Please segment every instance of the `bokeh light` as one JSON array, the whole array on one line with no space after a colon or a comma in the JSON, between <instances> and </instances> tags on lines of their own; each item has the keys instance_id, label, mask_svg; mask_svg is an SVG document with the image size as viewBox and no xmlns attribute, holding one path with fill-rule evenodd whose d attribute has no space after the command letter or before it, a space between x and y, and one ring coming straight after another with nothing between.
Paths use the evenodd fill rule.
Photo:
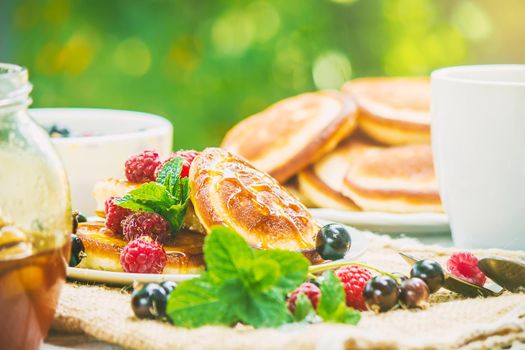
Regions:
<instances>
[{"instance_id":1,"label":"bokeh light","mask_svg":"<svg viewBox=\"0 0 525 350\"><path fill-rule=\"evenodd\" d=\"M0 60L28 66L34 87L33 95L34 107L97 107L138 110L159 114L173 121L175 148L198 148L219 144L224 133L237 121L283 98L306 91L338 88L347 79L365 76L392 75L426 75L436 68L450 65L488 63L525 63L525 20L525 0L506 0L504 5L497 0L257 0L231 1L157 0L153 1L103 0L1 0L0 5Z\"/></svg>"}]
</instances>

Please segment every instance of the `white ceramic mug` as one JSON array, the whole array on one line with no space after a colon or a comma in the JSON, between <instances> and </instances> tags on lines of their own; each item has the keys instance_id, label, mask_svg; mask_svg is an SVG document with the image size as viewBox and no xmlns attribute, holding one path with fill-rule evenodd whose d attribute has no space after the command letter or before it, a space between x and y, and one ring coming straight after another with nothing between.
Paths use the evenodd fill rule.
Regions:
<instances>
[{"instance_id":1,"label":"white ceramic mug","mask_svg":"<svg viewBox=\"0 0 525 350\"><path fill-rule=\"evenodd\" d=\"M454 242L458 247L473 248L497 248L525 250L525 65L482 65L477 66L451 67L437 70L432 73L432 92L431 103L432 121L431 130L435 165L439 182L441 197L446 211L449 216Z\"/></svg>"}]
</instances>

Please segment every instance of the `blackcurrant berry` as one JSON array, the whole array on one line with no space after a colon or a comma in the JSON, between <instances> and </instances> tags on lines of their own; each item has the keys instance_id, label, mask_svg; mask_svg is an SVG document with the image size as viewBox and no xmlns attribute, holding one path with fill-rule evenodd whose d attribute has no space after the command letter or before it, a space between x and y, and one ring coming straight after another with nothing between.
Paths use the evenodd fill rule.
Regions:
<instances>
[{"instance_id":1,"label":"blackcurrant berry","mask_svg":"<svg viewBox=\"0 0 525 350\"><path fill-rule=\"evenodd\" d=\"M399 291L397 284L393 278L386 276L375 276L367 282L363 291L363 297L366 304L369 309L377 313L387 311L393 308L398 303Z\"/></svg>"},{"instance_id":2,"label":"blackcurrant berry","mask_svg":"<svg viewBox=\"0 0 525 350\"><path fill-rule=\"evenodd\" d=\"M75 234L71 234L71 240L70 257L68 265L71 267L74 267L78 265L86 255L85 253L85 249L83 243L79 237Z\"/></svg>"},{"instance_id":3,"label":"blackcurrant berry","mask_svg":"<svg viewBox=\"0 0 525 350\"><path fill-rule=\"evenodd\" d=\"M165 317L167 298L167 294L164 288L159 285L154 283L150 283L136 290L132 294L132 298L131 302L133 311L138 318L155 319L159 319Z\"/></svg>"},{"instance_id":4,"label":"blackcurrant berry","mask_svg":"<svg viewBox=\"0 0 525 350\"><path fill-rule=\"evenodd\" d=\"M408 279L409 278L405 275L401 273L397 272L393 272L392 275L394 275L397 279L398 283L400 283Z\"/></svg>"},{"instance_id":5,"label":"blackcurrant berry","mask_svg":"<svg viewBox=\"0 0 525 350\"><path fill-rule=\"evenodd\" d=\"M421 278L413 277L402 282L400 286L400 293L399 298L402 305L407 308L419 308L423 309L428 307L428 302L430 293L427 285Z\"/></svg>"},{"instance_id":6,"label":"blackcurrant berry","mask_svg":"<svg viewBox=\"0 0 525 350\"><path fill-rule=\"evenodd\" d=\"M444 274L443 270L441 266L438 262L431 260L420 260L414 264L412 268L410 273L411 277L416 277L422 279L427 285L431 294L439 290L442 286L444 282Z\"/></svg>"},{"instance_id":7,"label":"blackcurrant berry","mask_svg":"<svg viewBox=\"0 0 525 350\"><path fill-rule=\"evenodd\" d=\"M172 291L176 289L177 285L177 283L170 281L163 281L165 282L161 282L160 285L165 291L168 296Z\"/></svg>"},{"instance_id":8,"label":"blackcurrant berry","mask_svg":"<svg viewBox=\"0 0 525 350\"><path fill-rule=\"evenodd\" d=\"M336 260L344 258L344 257L351 246L351 237L349 231L344 225L334 223L323 226L316 236L316 250L324 260Z\"/></svg>"},{"instance_id":9,"label":"blackcurrant berry","mask_svg":"<svg viewBox=\"0 0 525 350\"><path fill-rule=\"evenodd\" d=\"M78 224L80 223L87 222L87 219L85 215L77 211L73 211L72 216L73 229L73 233L75 233L77 232Z\"/></svg>"}]
</instances>

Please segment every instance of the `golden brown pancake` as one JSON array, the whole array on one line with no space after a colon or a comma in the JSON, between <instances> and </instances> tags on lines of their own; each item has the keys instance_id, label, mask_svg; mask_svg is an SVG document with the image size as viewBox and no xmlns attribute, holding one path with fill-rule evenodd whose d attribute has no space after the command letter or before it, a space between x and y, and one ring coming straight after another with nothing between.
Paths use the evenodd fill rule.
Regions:
<instances>
[{"instance_id":1,"label":"golden brown pancake","mask_svg":"<svg viewBox=\"0 0 525 350\"><path fill-rule=\"evenodd\" d=\"M215 225L221 225L229 227L235 230L245 238L252 247L263 249L277 248L300 251L315 248L314 238L320 227L302 203L293 196L269 175L257 169L246 161L230 152L217 148L207 148L196 157L192 164L189 175L190 183L190 196L197 216L208 231Z\"/></svg>"},{"instance_id":2,"label":"golden brown pancake","mask_svg":"<svg viewBox=\"0 0 525 350\"><path fill-rule=\"evenodd\" d=\"M343 87L343 92L354 98L358 106L358 118L361 129L372 138L384 144L395 145L418 143L430 143L430 83L428 78L361 78L346 83Z\"/></svg>"},{"instance_id":3,"label":"golden brown pancake","mask_svg":"<svg viewBox=\"0 0 525 350\"><path fill-rule=\"evenodd\" d=\"M81 240L85 248L86 256L77 267L110 271L121 272L120 255L121 251L128 242L109 234L103 223L83 223L78 225L77 235ZM198 233L186 230L182 230L171 239L167 243L163 245L167 255L167 264L163 272L166 274L183 274L198 273L204 270L203 247L204 236Z\"/></svg>"},{"instance_id":4,"label":"golden brown pancake","mask_svg":"<svg viewBox=\"0 0 525 350\"><path fill-rule=\"evenodd\" d=\"M107 179L96 183L93 191L93 195L96 201L96 215L103 218L105 217L105 201L112 196L121 197L130 191L135 189L142 184L131 183L126 180L116 179ZM190 202L184 219L183 228L196 232L205 233L205 230L196 216L194 212L193 207Z\"/></svg>"},{"instance_id":5,"label":"golden brown pancake","mask_svg":"<svg viewBox=\"0 0 525 350\"><path fill-rule=\"evenodd\" d=\"M355 202L342 194L343 185L343 181L349 167L358 156L367 150L380 147L369 139L359 134L346 139L332 152L324 156L318 161L301 172L298 176L299 187L301 192L312 202L319 207L339 209L353 211L359 211L361 210Z\"/></svg>"},{"instance_id":6,"label":"golden brown pancake","mask_svg":"<svg viewBox=\"0 0 525 350\"><path fill-rule=\"evenodd\" d=\"M374 211L408 213L419 212L443 212L438 191L438 187L433 167L431 149L430 145L408 145L388 148L368 150L360 155L352 162L344 179L343 194L345 194L366 211Z\"/></svg>"},{"instance_id":7,"label":"golden brown pancake","mask_svg":"<svg viewBox=\"0 0 525 350\"><path fill-rule=\"evenodd\" d=\"M333 91L326 91L303 94L283 100L252 116L240 122L228 132L222 143L222 148L229 150L247 159L257 168L268 173L282 183L332 149L344 138L352 132L356 124L356 107L353 101L343 94Z\"/></svg>"},{"instance_id":8,"label":"golden brown pancake","mask_svg":"<svg viewBox=\"0 0 525 350\"><path fill-rule=\"evenodd\" d=\"M286 190L296 198L307 207L314 207L317 205L309 199L305 194L300 191L299 185L297 177L294 176L286 182L283 186Z\"/></svg>"}]
</instances>

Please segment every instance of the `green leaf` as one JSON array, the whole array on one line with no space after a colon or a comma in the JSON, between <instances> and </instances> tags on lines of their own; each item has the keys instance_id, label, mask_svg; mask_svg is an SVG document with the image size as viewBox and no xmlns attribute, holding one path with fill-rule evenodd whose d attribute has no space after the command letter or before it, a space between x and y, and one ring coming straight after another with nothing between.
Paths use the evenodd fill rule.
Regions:
<instances>
[{"instance_id":1,"label":"green leaf","mask_svg":"<svg viewBox=\"0 0 525 350\"><path fill-rule=\"evenodd\" d=\"M298 322L300 322L306 319L306 317L313 313L314 313L313 307L310 300L304 293L300 293L297 297L295 304L294 320Z\"/></svg>"},{"instance_id":2,"label":"green leaf","mask_svg":"<svg viewBox=\"0 0 525 350\"><path fill-rule=\"evenodd\" d=\"M252 249L242 237L234 231L228 228L220 226L214 226L206 238L204 248L204 253L206 265L211 278L217 281L240 277L240 270L246 270L251 262L254 258L254 254Z\"/></svg>"},{"instance_id":3,"label":"green leaf","mask_svg":"<svg viewBox=\"0 0 525 350\"><path fill-rule=\"evenodd\" d=\"M173 200L163 185L153 182L148 182L129 192L123 197L116 201L119 206L130 209L135 210L134 208L142 208L143 211L152 211L159 212L162 208L169 207L173 204Z\"/></svg>"},{"instance_id":4,"label":"green leaf","mask_svg":"<svg viewBox=\"0 0 525 350\"><path fill-rule=\"evenodd\" d=\"M280 267L278 263L268 259L264 260L254 260L249 263L246 268L241 270L240 275L241 280L245 283L246 287L254 291L264 291L274 287L280 276Z\"/></svg>"},{"instance_id":5,"label":"green leaf","mask_svg":"<svg viewBox=\"0 0 525 350\"><path fill-rule=\"evenodd\" d=\"M230 310L230 306L226 304L219 298L217 285L216 287L205 273L197 278L182 282L178 286L169 296L166 310L168 316L173 323L178 326L191 328L206 325L229 325L233 324L235 320Z\"/></svg>"},{"instance_id":6,"label":"green leaf","mask_svg":"<svg viewBox=\"0 0 525 350\"><path fill-rule=\"evenodd\" d=\"M157 176L157 183L165 186L169 193L173 195L176 200L180 202L180 196L174 194L178 191L180 192L180 183L178 183L182 169L183 165L183 160L179 157L175 157L175 158L164 164L162 168L159 172Z\"/></svg>"},{"instance_id":7,"label":"green leaf","mask_svg":"<svg viewBox=\"0 0 525 350\"><path fill-rule=\"evenodd\" d=\"M321 285L320 284L321 295L317 311L319 316L326 320L330 318L337 310L340 305L345 302L345 294L343 286L340 281L336 276L333 271L328 271L323 274Z\"/></svg>"},{"instance_id":8,"label":"green leaf","mask_svg":"<svg viewBox=\"0 0 525 350\"><path fill-rule=\"evenodd\" d=\"M142 204L134 200L132 196L128 194L126 194L126 195L116 200L115 203L121 207L129 209L135 212L154 212L155 210L149 206L144 204Z\"/></svg>"},{"instance_id":9,"label":"green leaf","mask_svg":"<svg viewBox=\"0 0 525 350\"><path fill-rule=\"evenodd\" d=\"M330 321L334 322L352 324L354 325L358 323L361 317L359 312L346 306L344 289L342 284L336 276L333 271L328 271L323 274L322 282L320 288L321 294L317 310L318 315L325 321Z\"/></svg>"},{"instance_id":10,"label":"green leaf","mask_svg":"<svg viewBox=\"0 0 525 350\"><path fill-rule=\"evenodd\" d=\"M177 173L177 164L174 160L166 164L171 166L165 166L162 171L163 177L160 182L150 182L142 185L136 189L131 191L123 197L117 200L117 204L122 207L136 211L155 212L161 215L169 221L174 232L177 232L183 224L189 202L188 197L188 180L178 182L179 196L182 192L183 198L177 198L169 192L164 184L170 185L172 181L172 176ZM179 186L185 186L181 189ZM180 168L178 171L180 173Z\"/></svg>"},{"instance_id":11,"label":"green leaf","mask_svg":"<svg viewBox=\"0 0 525 350\"><path fill-rule=\"evenodd\" d=\"M274 261L279 264L280 275L277 287L282 289L283 293L286 294L294 289L300 284L305 281L310 263L301 253L291 251L277 250L261 250L256 252L256 257L259 259Z\"/></svg>"},{"instance_id":12,"label":"green leaf","mask_svg":"<svg viewBox=\"0 0 525 350\"><path fill-rule=\"evenodd\" d=\"M221 290L220 294L225 303L230 306L238 319L242 322L253 326L257 328L262 327L277 327L291 320L291 316L287 310L285 299L278 289L274 289L266 292L254 292L246 288L240 279L232 279L227 282Z\"/></svg>"}]
</instances>

